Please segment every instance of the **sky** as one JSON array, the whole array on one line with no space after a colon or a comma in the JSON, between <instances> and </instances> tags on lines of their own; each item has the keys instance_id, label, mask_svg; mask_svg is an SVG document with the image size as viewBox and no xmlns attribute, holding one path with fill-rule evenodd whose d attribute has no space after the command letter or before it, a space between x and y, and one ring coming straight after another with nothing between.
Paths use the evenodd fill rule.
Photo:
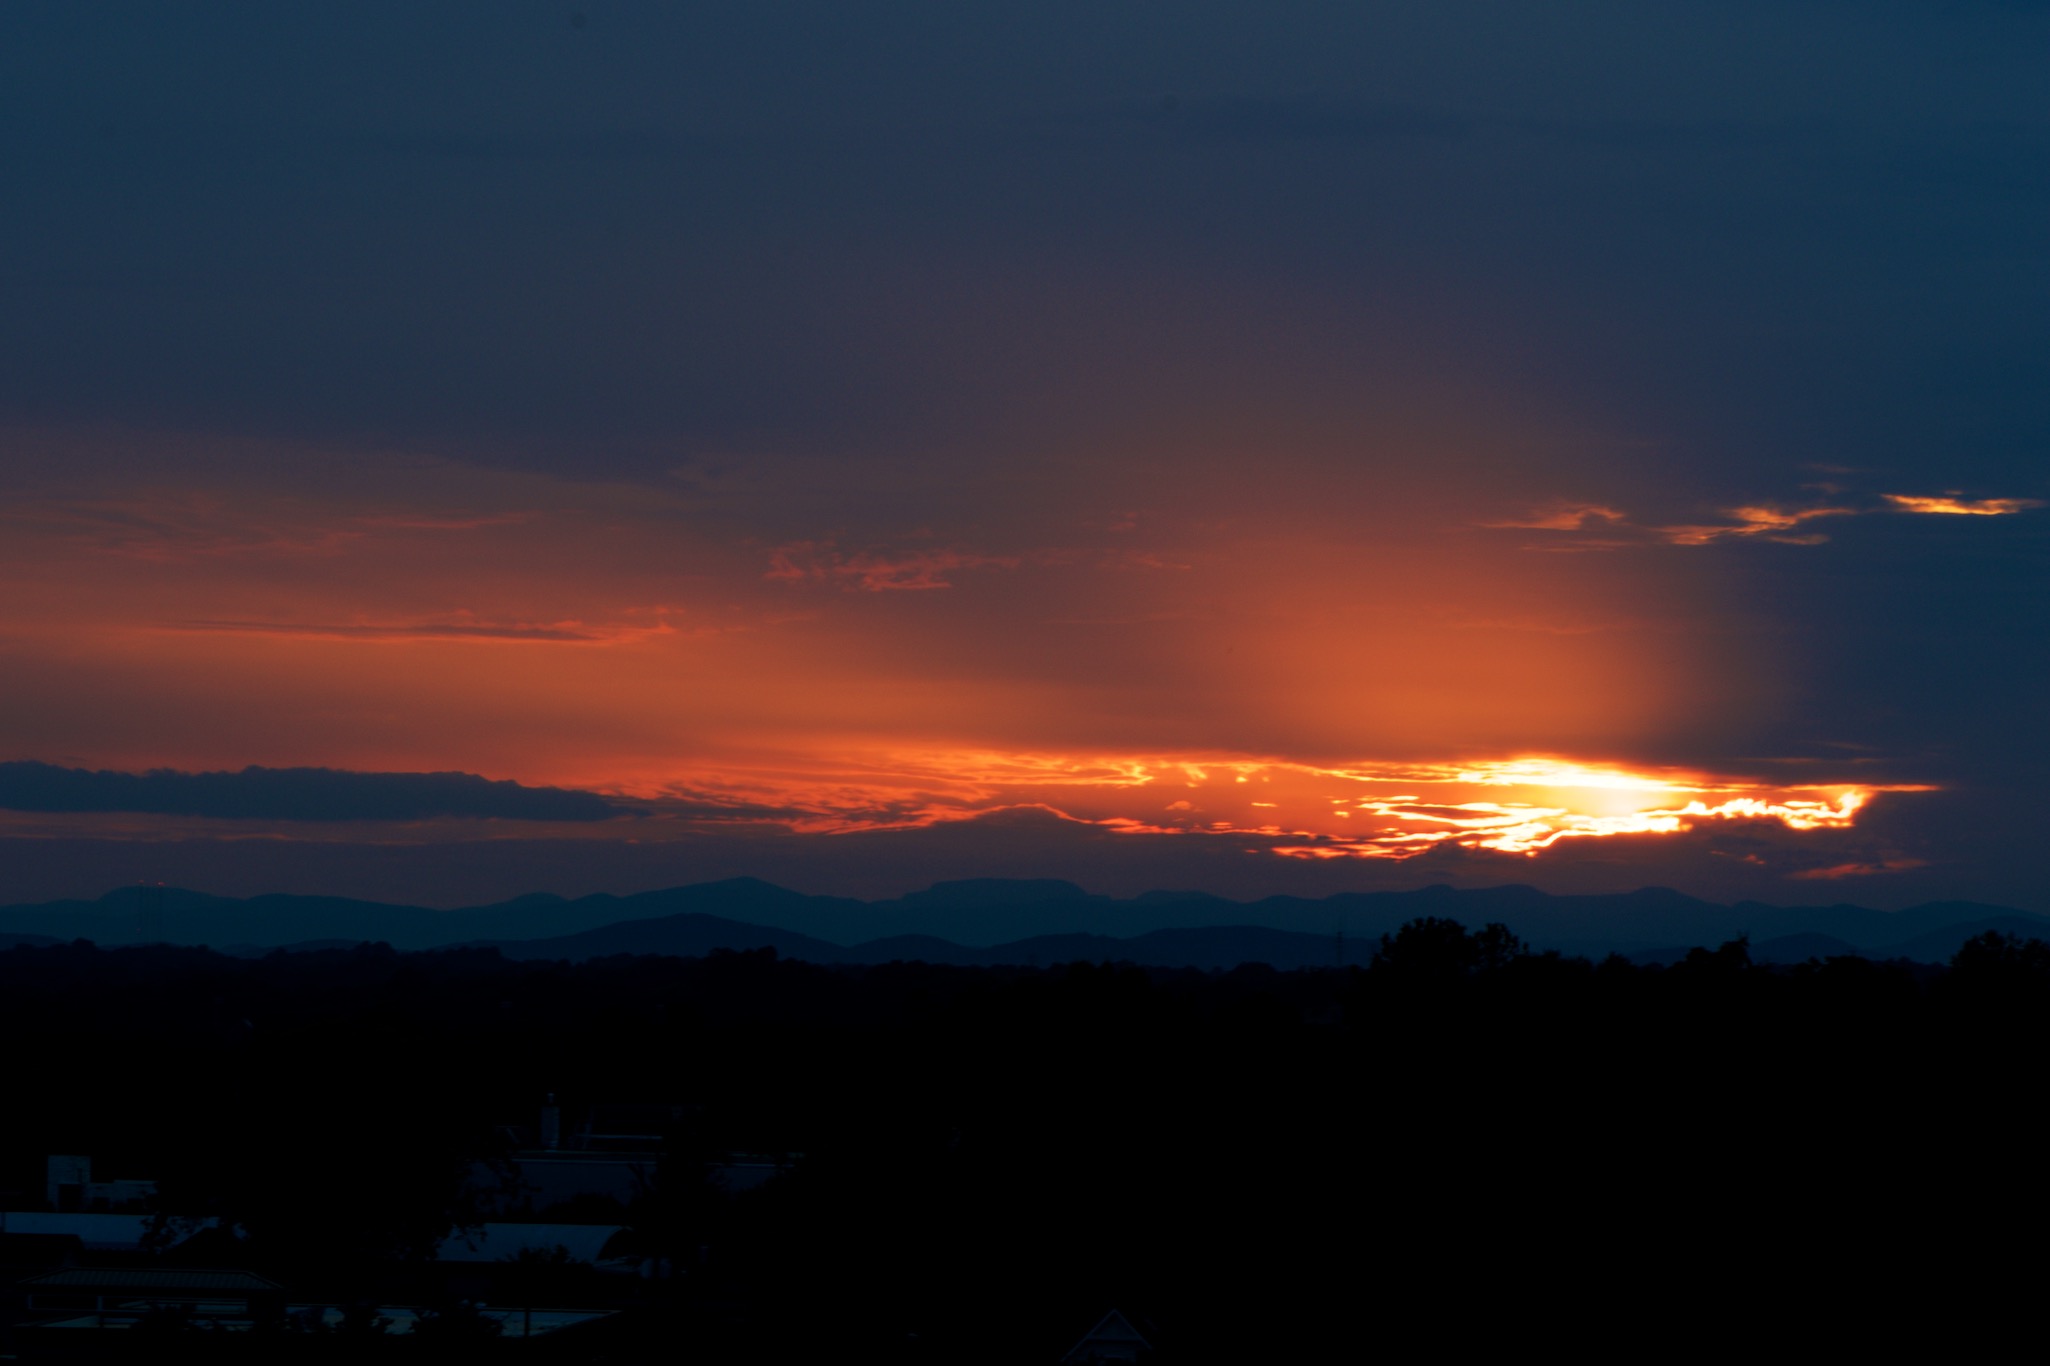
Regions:
<instances>
[{"instance_id":1,"label":"sky","mask_svg":"<svg viewBox=\"0 0 2050 1366\"><path fill-rule=\"evenodd\" d=\"M143 879L229 894L322 892L442 905L757 876L803 890L879 897L958 877L1066 877L1103 893L1192 888L1236 896L1518 882L1564 892L1670 886L1709 899L1898 906L1956 897L2050 910L2040 851L2050 546L2050 218L2049 5L1781 0L1337 4L590 4L16 5L0 13L0 585L0 902L95 894Z\"/></svg>"}]
</instances>

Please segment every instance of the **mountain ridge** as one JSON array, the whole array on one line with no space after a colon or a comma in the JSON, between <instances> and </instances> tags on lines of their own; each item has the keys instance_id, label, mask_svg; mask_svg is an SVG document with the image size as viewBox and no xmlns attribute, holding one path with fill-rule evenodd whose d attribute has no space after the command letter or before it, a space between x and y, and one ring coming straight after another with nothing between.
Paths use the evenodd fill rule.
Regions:
<instances>
[{"instance_id":1,"label":"mountain ridge","mask_svg":"<svg viewBox=\"0 0 2050 1366\"><path fill-rule=\"evenodd\" d=\"M1278 895L1244 903L1202 893L1154 892L1124 899L1099 895L1059 880L965 879L878 901L804 894L752 877L567 899L543 892L453 911L335 897L276 894L234 899L174 888L121 887L98 898L0 907L0 936L85 939L110 946L154 941L230 946L244 953L317 943L384 942L403 950L487 944L516 957L646 953L699 954L722 948L761 948L831 962L873 962L913 956L958 963L1053 961L1059 953L1098 953L1173 966L1228 966L1235 960L1302 966L1364 960L1379 937L1420 916L1443 916L1473 926L1500 921L1537 949L1589 955L1660 955L1746 936L1756 945L1844 944L1857 953L1946 959L1969 934L1990 930L2050 937L2050 916L2009 907L1948 900L1889 912L1848 905L1780 907L1754 901L1722 906L1662 886L1596 895L1551 894L1522 883L1460 890L1443 884L1396 892L1341 893L1319 899Z\"/></svg>"}]
</instances>

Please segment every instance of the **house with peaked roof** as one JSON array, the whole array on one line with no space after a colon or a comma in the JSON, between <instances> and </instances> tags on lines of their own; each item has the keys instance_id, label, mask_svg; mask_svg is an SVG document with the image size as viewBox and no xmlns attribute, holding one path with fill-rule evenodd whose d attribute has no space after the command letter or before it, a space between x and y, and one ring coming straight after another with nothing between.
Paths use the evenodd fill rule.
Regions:
<instances>
[{"instance_id":1,"label":"house with peaked roof","mask_svg":"<svg viewBox=\"0 0 2050 1366\"><path fill-rule=\"evenodd\" d=\"M1136 1362L1148 1359L1152 1354L1152 1345L1119 1310L1112 1309L1094 1328L1074 1345L1061 1359L1062 1366L1092 1366L1097 1363Z\"/></svg>"}]
</instances>

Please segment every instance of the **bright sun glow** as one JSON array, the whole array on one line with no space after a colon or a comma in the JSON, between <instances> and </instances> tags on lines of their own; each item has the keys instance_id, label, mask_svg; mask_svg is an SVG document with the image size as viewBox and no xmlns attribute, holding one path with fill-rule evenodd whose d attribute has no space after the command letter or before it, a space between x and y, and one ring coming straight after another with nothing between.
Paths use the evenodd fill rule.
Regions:
<instances>
[{"instance_id":1,"label":"bright sun glow","mask_svg":"<svg viewBox=\"0 0 2050 1366\"><path fill-rule=\"evenodd\" d=\"M1030 808L1123 834L1250 835L1267 851L1291 858L1407 859L1444 845L1536 857L1566 841L1627 835L1674 835L1717 823L1758 822L1796 833L1850 828L1877 792L1929 789L1861 784L1776 785L1692 772L1589 763L1549 756L1435 763L1368 763L1337 767L1220 756L1065 756L967 751L900 751L840 765L830 781L788 787L768 775L730 776L718 795L753 807L763 819L817 832L912 828ZM713 792L696 786L668 789L670 797L701 805Z\"/></svg>"}]
</instances>

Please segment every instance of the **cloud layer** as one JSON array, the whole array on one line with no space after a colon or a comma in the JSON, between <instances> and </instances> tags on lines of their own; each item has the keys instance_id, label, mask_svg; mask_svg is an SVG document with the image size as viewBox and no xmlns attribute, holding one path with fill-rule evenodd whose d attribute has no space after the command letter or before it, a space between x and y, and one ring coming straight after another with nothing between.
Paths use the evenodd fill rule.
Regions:
<instances>
[{"instance_id":1,"label":"cloud layer","mask_svg":"<svg viewBox=\"0 0 2050 1366\"><path fill-rule=\"evenodd\" d=\"M1488 528L1573 533L1559 538L1534 542L1534 548L1619 549L1635 544L1707 545L1722 541L1754 538L1786 545L1822 545L1830 538L1810 525L1826 520L1889 514L1989 517L2013 515L2047 506L2044 499L2016 497L1967 498L1961 494L1911 495L1884 493L1875 500L1782 504L1752 503L1720 510L1720 521L1659 526L1640 522L1613 506L1553 500L1522 515L1481 523Z\"/></svg>"},{"instance_id":2,"label":"cloud layer","mask_svg":"<svg viewBox=\"0 0 2050 1366\"><path fill-rule=\"evenodd\" d=\"M610 866L777 875L785 864L901 889L935 863L1179 885L1421 877L1597 878L1830 896L1832 876L1989 897L2041 889L2032 817L2050 773L2040 716L2050 559L2045 204L2050 138L2042 6L1793 6L1273 5L747 6L411 7L181 7L0 9L0 110L17 132L0 176L10 292L0 327L0 757L57 766L10 771L34 808L0 822L29 840L219 840L305 851L359 819L382 841L441 840L472 878L511 824L546 825L586 887ZM1526 834L1666 818L1541 793L1386 791L1363 808L1330 773L1507 763L1537 754L1590 769L1705 775L1728 787L1653 802L1726 811L1665 834ZM1303 790L1236 803L1208 785L1156 800L1179 763L1261 764ZM1281 847L1411 851L1412 857L1275 857ZM82 893L105 862L77 855Z\"/></svg>"},{"instance_id":3,"label":"cloud layer","mask_svg":"<svg viewBox=\"0 0 2050 1366\"><path fill-rule=\"evenodd\" d=\"M413 821L454 818L578 822L601 821L625 814L620 807L592 793L533 787L462 773L360 773L318 768L274 769L251 766L235 772L187 772L156 770L141 774L68 768L30 761L0 762L0 809L44 813L142 813L249 821Z\"/></svg>"}]
</instances>

